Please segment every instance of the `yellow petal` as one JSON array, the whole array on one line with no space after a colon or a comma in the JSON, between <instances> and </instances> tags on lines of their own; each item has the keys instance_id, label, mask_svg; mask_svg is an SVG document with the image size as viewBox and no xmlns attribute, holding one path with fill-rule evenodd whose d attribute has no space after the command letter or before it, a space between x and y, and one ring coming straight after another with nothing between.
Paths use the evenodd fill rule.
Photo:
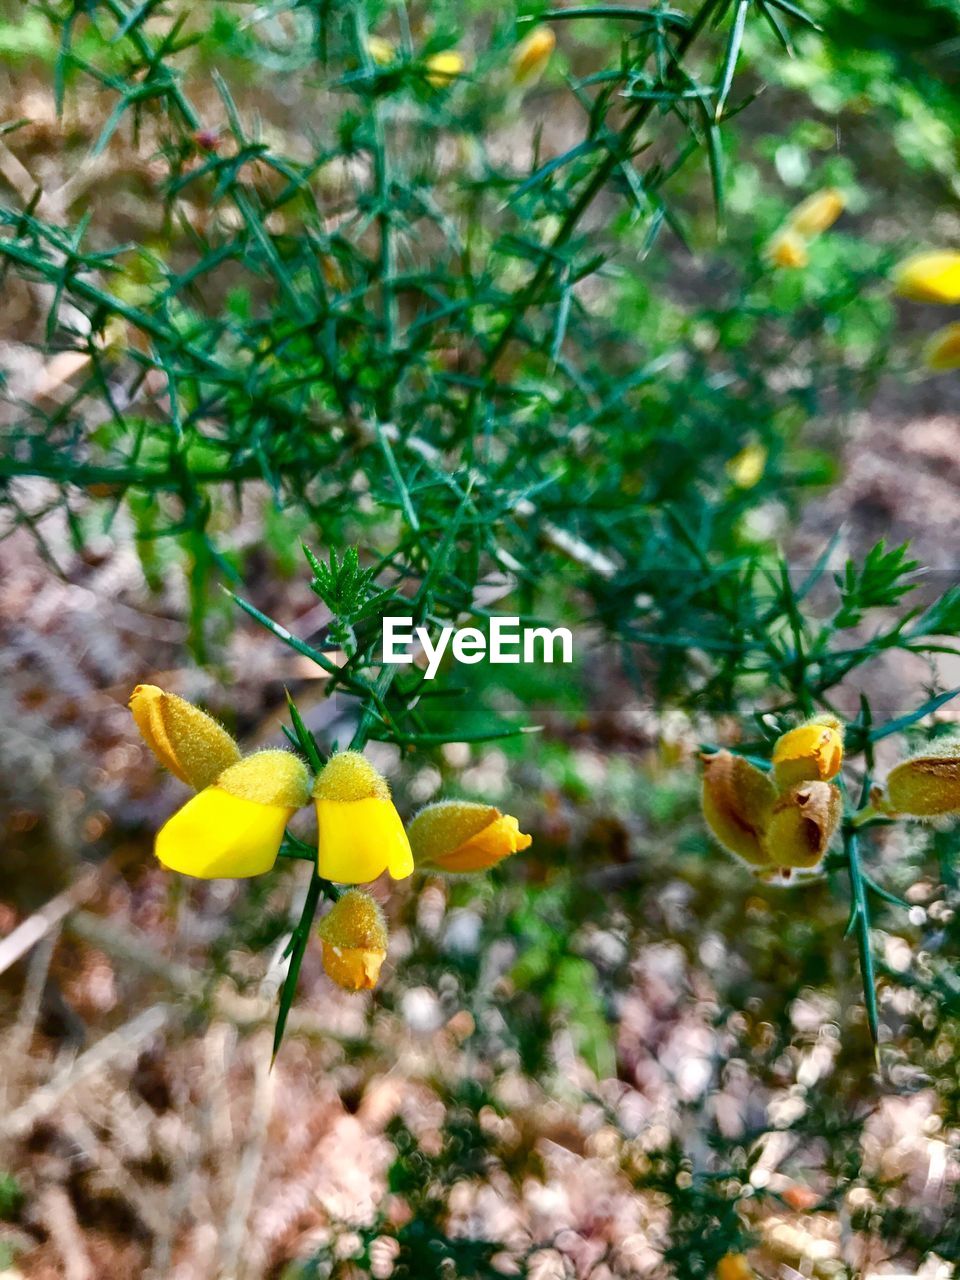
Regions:
<instances>
[{"instance_id":1,"label":"yellow petal","mask_svg":"<svg viewBox=\"0 0 960 1280\"><path fill-rule=\"evenodd\" d=\"M901 296L914 301L938 303L955 303L960 301L960 252L946 250L916 254L907 259L896 268L893 278L896 289Z\"/></svg>"},{"instance_id":2,"label":"yellow petal","mask_svg":"<svg viewBox=\"0 0 960 1280\"><path fill-rule=\"evenodd\" d=\"M827 188L813 194L794 209L787 220L787 227L801 237L812 239L830 227L842 213L845 206L845 200L841 192L836 188Z\"/></svg>"},{"instance_id":3,"label":"yellow petal","mask_svg":"<svg viewBox=\"0 0 960 1280\"><path fill-rule=\"evenodd\" d=\"M464 57L458 52L453 49L435 54L428 58L426 62L427 72L426 79L434 87L438 88L447 87L455 79L464 72L466 64Z\"/></svg>"},{"instance_id":4,"label":"yellow petal","mask_svg":"<svg viewBox=\"0 0 960 1280\"><path fill-rule=\"evenodd\" d=\"M841 722L831 715L816 718L783 734L775 744L772 759L775 780L780 787L787 787L806 780L829 780L837 775L843 763L843 728Z\"/></svg>"},{"instance_id":5,"label":"yellow petal","mask_svg":"<svg viewBox=\"0 0 960 1280\"><path fill-rule=\"evenodd\" d=\"M375 796L346 801L316 798L318 829L318 874L336 883L355 884L368 883L387 870L394 879L402 879L413 871L413 858L403 824L391 800Z\"/></svg>"},{"instance_id":6,"label":"yellow petal","mask_svg":"<svg viewBox=\"0 0 960 1280\"><path fill-rule=\"evenodd\" d=\"M752 489L762 478L767 464L768 450L761 444L756 442L747 445L728 461L725 468L727 474L735 486L742 489Z\"/></svg>"},{"instance_id":7,"label":"yellow petal","mask_svg":"<svg viewBox=\"0 0 960 1280\"><path fill-rule=\"evenodd\" d=\"M773 264L780 267L792 269L798 269L806 267L809 262L809 254L804 239L788 228L777 233L770 241L767 247L766 255Z\"/></svg>"},{"instance_id":8,"label":"yellow petal","mask_svg":"<svg viewBox=\"0 0 960 1280\"><path fill-rule=\"evenodd\" d=\"M159 861L168 869L199 878L243 878L264 873L274 865L287 823L294 810L288 807L264 804L235 795L214 784L192 798L162 827L157 836L155 850Z\"/></svg>"},{"instance_id":9,"label":"yellow petal","mask_svg":"<svg viewBox=\"0 0 960 1280\"><path fill-rule=\"evenodd\" d=\"M762 842L764 831L776 798L776 788L768 775L746 760L727 751L721 751L705 757L702 799L704 818L713 835L725 849L754 866L766 866L770 861Z\"/></svg>"},{"instance_id":10,"label":"yellow petal","mask_svg":"<svg viewBox=\"0 0 960 1280\"><path fill-rule=\"evenodd\" d=\"M142 737L163 766L181 780L199 790L211 784L223 770L240 760L240 751L235 741L214 719L189 702L156 686L143 684L135 688L129 701L129 706Z\"/></svg>"},{"instance_id":11,"label":"yellow petal","mask_svg":"<svg viewBox=\"0 0 960 1280\"><path fill-rule=\"evenodd\" d=\"M538 26L517 44L511 55L510 64L513 80L518 85L529 85L538 80L545 70L556 45L556 35L549 26Z\"/></svg>"},{"instance_id":12,"label":"yellow petal","mask_svg":"<svg viewBox=\"0 0 960 1280\"><path fill-rule=\"evenodd\" d=\"M740 1253L727 1253L717 1262L716 1273L717 1280L755 1280L755 1275L745 1256Z\"/></svg>"},{"instance_id":13,"label":"yellow petal","mask_svg":"<svg viewBox=\"0 0 960 1280\"><path fill-rule=\"evenodd\" d=\"M530 847L532 838L520 832L517 818L503 814L495 807L464 801L441 801L422 809L410 825L409 834L416 866L454 873L466 873L487 869L506 857Z\"/></svg>"},{"instance_id":14,"label":"yellow petal","mask_svg":"<svg viewBox=\"0 0 960 1280\"><path fill-rule=\"evenodd\" d=\"M955 322L936 331L924 346L921 357L923 364L933 372L945 372L960 368L960 323Z\"/></svg>"},{"instance_id":15,"label":"yellow petal","mask_svg":"<svg viewBox=\"0 0 960 1280\"><path fill-rule=\"evenodd\" d=\"M394 45L386 38L374 35L370 35L367 40L367 49L373 62L380 66L386 66L393 62L396 57L396 51Z\"/></svg>"},{"instance_id":16,"label":"yellow petal","mask_svg":"<svg viewBox=\"0 0 960 1280\"><path fill-rule=\"evenodd\" d=\"M839 789L829 782L808 781L793 787L777 800L766 827L763 842L768 859L774 865L808 870L817 866L823 859L842 816L843 801Z\"/></svg>"}]
</instances>

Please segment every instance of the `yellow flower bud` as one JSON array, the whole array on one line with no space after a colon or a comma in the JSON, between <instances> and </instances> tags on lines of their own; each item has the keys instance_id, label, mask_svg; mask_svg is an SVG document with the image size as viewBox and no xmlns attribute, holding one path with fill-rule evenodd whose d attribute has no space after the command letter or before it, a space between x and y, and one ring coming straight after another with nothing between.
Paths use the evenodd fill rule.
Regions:
<instances>
[{"instance_id":1,"label":"yellow flower bud","mask_svg":"<svg viewBox=\"0 0 960 1280\"><path fill-rule=\"evenodd\" d=\"M749 489L755 487L763 477L768 457L768 450L761 444L756 442L747 445L728 461L725 468L727 475L735 486L742 489Z\"/></svg>"},{"instance_id":2,"label":"yellow flower bud","mask_svg":"<svg viewBox=\"0 0 960 1280\"><path fill-rule=\"evenodd\" d=\"M466 67L466 62L462 54L455 50L448 50L430 56L426 61L427 72L426 77L429 84L436 88L446 88L459 76L463 73Z\"/></svg>"},{"instance_id":3,"label":"yellow flower bud","mask_svg":"<svg viewBox=\"0 0 960 1280\"><path fill-rule=\"evenodd\" d=\"M835 716L823 715L814 718L782 735L775 744L772 757L773 771L777 785L782 788L807 780L828 781L839 773L843 760L843 725Z\"/></svg>"},{"instance_id":4,"label":"yellow flower bud","mask_svg":"<svg viewBox=\"0 0 960 1280\"><path fill-rule=\"evenodd\" d=\"M924 365L933 372L945 372L960 368L960 323L954 322L936 331L923 347L921 358Z\"/></svg>"},{"instance_id":5,"label":"yellow flower bud","mask_svg":"<svg viewBox=\"0 0 960 1280\"><path fill-rule=\"evenodd\" d=\"M465 873L486 870L512 854L526 849L532 844L532 837L520 832L517 818L502 813L495 807L471 802L454 800L437 802L423 809L410 824L409 835L415 863L418 868L457 873Z\"/></svg>"},{"instance_id":6,"label":"yellow flower bud","mask_svg":"<svg viewBox=\"0 0 960 1280\"><path fill-rule=\"evenodd\" d=\"M845 209L845 200L843 194L836 188L825 188L815 193L798 205L789 216L786 223L787 228L801 237L807 239L812 239L830 227Z\"/></svg>"},{"instance_id":7,"label":"yellow flower bud","mask_svg":"<svg viewBox=\"0 0 960 1280\"><path fill-rule=\"evenodd\" d=\"M743 758L724 750L704 757L702 804L705 821L717 841L728 851L754 866L766 866L770 861L763 844L763 835L777 796L776 789L768 775Z\"/></svg>"},{"instance_id":8,"label":"yellow flower bud","mask_svg":"<svg viewBox=\"0 0 960 1280\"><path fill-rule=\"evenodd\" d=\"M820 781L806 781L792 787L778 798L768 822L763 842L768 861L777 866L807 869L815 868L824 857L842 816L843 804L840 790L831 783Z\"/></svg>"},{"instance_id":9,"label":"yellow flower bud","mask_svg":"<svg viewBox=\"0 0 960 1280\"><path fill-rule=\"evenodd\" d=\"M551 27L544 25L535 28L515 46L510 58L510 67L514 83L519 86L535 83L542 76L556 45L556 36Z\"/></svg>"},{"instance_id":10,"label":"yellow flower bud","mask_svg":"<svg viewBox=\"0 0 960 1280\"><path fill-rule=\"evenodd\" d=\"M270 750L253 754L224 770L213 785L204 788L167 821L156 837L155 856L168 869L199 878L243 878L264 873L274 865L288 820L310 798L310 779L305 765L289 751Z\"/></svg>"},{"instance_id":11,"label":"yellow flower bud","mask_svg":"<svg viewBox=\"0 0 960 1280\"><path fill-rule=\"evenodd\" d=\"M960 812L960 740L946 740L930 745L925 751L901 762L892 769L887 779L884 807L893 812L918 817L932 817Z\"/></svg>"},{"instance_id":12,"label":"yellow flower bud","mask_svg":"<svg viewBox=\"0 0 960 1280\"><path fill-rule=\"evenodd\" d=\"M350 992L374 988L387 952L387 932L381 908L368 893L358 889L350 889L342 895L317 928L322 944L323 966L328 976L339 986Z\"/></svg>"},{"instance_id":13,"label":"yellow flower bud","mask_svg":"<svg viewBox=\"0 0 960 1280\"><path fill-rule=\"evenodd\" d=\"M367 40L367 50L373 62L379 66L388 66L396 59L396 50L392 42L385 38L375 35L370 35Z\"/></svg>"},{"instance_id":14,"label":"yellow flower bud","mask_svg":"<svg viewBox=\"0 0 960 1280\"><path fill-rule=\"evenodd\" d=\"M716 1273L717 1280L755 1280L755 1274L743 1253L727 1253L717 1262Z\"/></svg>"},{"instance_id":15,"label":"yellow flower bud","mask_svg":"<svg viewBox=\"0 0 960 1280\"><path fill-rule=\"evenodd\" d=\"M768 243L766 254L769 260L778 267L797 269L806 267L809 263L809 255L805 240L795 232L787 228L776 233Z\"/></svg>"},{"instance_id":16,"label":"yellow flower bud","mask_svg":"<svg viewBox=\"0 0 960 1280\"><path fill-rule=\"evenodd\" d=\"M903 297L914 301L938 303L960 303L960 252L947 250L915 254L899 264L894 273L893 279L896 290Z\"/></svg>"},{"instance_id":17,"label":"yellow flower bud","mask_svg":"<svg viewBox=\"0 0 960 1280\"><path fill-rule=\"evenodd\" d=\"M391 800L388 783L360 752L346 751L332 756L318 776L313 791L318 819L318 871L321 876L338 883L359 884L374 880L386 869L394 879L406 878L413 871L413 856L401 820Z\"/></svg>"},{"instance_id":18,"label":"yellow flower bud","mask_svg":"<svg viewBox=\"0 0 960 1280\"><path fill-rule=\"evenodd\" d=\"M213 782L223 770L240 761L240 751L235 741L213 718L179 696L168 693L153 685L138 685L131 695L129 706L142 737L161 763L178 778L199 791Z\"/></svg>"}]
</instances>

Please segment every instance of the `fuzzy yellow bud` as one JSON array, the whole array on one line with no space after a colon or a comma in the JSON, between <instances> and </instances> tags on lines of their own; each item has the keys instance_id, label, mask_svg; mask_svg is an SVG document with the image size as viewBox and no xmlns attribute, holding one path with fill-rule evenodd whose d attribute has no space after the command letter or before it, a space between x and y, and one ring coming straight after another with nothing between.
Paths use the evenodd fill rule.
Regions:
<instances>
[{"instance_id":1,"label":"fuzzy yellow bud","mask_svg":"<svg viewBox=\"0 0 960 1280\"><path fill-rule=\"evenodd\" d=\"M827 781L835 777L842 767L844 737L842 724L836 717L826 715L816 717L782 735L775 744L772 757L773 770L776 783L781 789L808 780Z\"/></svg>"},{"instance_id":2,"label":"fuzzy yellow bud","mask_svg":"<svg viewBox=\"0 0 960 1280\"><path fill-rule=\"evenodd\" d=\"M369 990L375 986L387 951L387 932L381 908L369 894L359 889L350 889L342 895L317 928L322 943L323 965L328 976L339 986L349 991Z\"/></svg>"},{"instance_id":3,"label":"fuzzy yellow bud","mask_svg":"<svg viewBox=\"0 0 960 1280\"><path fill-rule=\"evenodd\" d=\"M726 1253L718 1262L716 1268L716 1280L755 1280L755 1274L743 1253Z\"/></svg>"},{"instance_id":4,"label":"fuzzy yellow bud","mask_svg":"<svg viewBox=\"0 0 960 1280\"><path fill-rule=\"evenodd\" d=\"M374 880L386 869L394 879L407 877L413 871L413 855L400 818L392 802L387 781L360 752L346 751L332 756L318 776L313 789L318 821L318 871L321 876L338 883L359 884Z\"/></svg>"},{"instance_id":5,"label":"fuzzy yellow bud","mask_svg":"<svg viewBox=\"0 0 960 1280\"><path fill-rule=\"evenodd\" d=\"M462 54L455 50L448 50L430 56L426 61L427 72L426 77L429 84L436 88L446 88L459 76L463 73L466 67L466 62Z\"/></svg>"},{"instance_id":6,"label":"fuzzy yellow bud","mask_svg":"<svg viewBox=\"0 0 960 1280\"><path fill-rule=\"evenodd\" d=\"M556 36L551 27L543 25L535 28L515 46L510 58L510 68L514 83L519 86L530 85L539 80L546 68L556 45Z\"/></svg>"},{"instance_id":7,"label":"fuzzy yellow bud","mask_svg":"<svg viewBox=\"0 0 960 1280\"><path fill-rule=\"evenodd\" d=\"M824 857L842 816L842 795L836 786L824 781L806 781L793 786L778 798L768 821L763 842L769 862L777 866L807 869L815 868Z\"/></svg>"},{"instance_id":8,"label":"fuzzy yellow bud","mask_svg":"<svg viewBox=\"0 0 960 1280\"><path fill-rule=\"evenodd\" d=\"M813 239L831 226L845 209L845 200L843 194L836 188L825 188L813 194L796 207L789 216L786 223L786 228L805 239Z\"/></svg>"},{"instance_id":9,"label":"fuzzy yellow bud","mask_svg":"<svg viewBox=\"0 0 960 1280\"><path fill-rule=\"evenodd\" d=\"M960 323L954 322L936 331L923 347L921 358L926 368L933 372L945 372L960 368Z\"/></svg>"},{"instance_id":10,"label":"fuzzy yellow bud","mask_svg":"<svg viewBox=\"0 0 960 1280\"><path fill-rule=\"evenodd\" d=\"M388 66L396 59L396 49L392 42L385 38L375 35L370 35L367 40L367 50L373 62L379 66Z\"/></svg>"},{"instance_id":11,"label":"fuzzy yellow bud","mask_svg":"<svg viewBox=\"0 0 960 1280\"><path fill-rule=\"evenodd\" d=\"M213 718L179 696L165 692L156 686L143 684L135 688L129 701L129 706L140 733L161 764L178 778L199 791L211 784L225 769L239 761L241 752L235 741Z\"/></svg>"},{"instance_id":12,"label":"fuzzy yellow bud","mask_svg":"<svg viewBox=\"0 0 960 1280\"><path fill-rule=\"evenodd\" d=\"M787 228L778 232L772 237L767 246L766 255L771 263L776 266L791 269L800 269L809 265L809 254L805 240L795 232Z\"/></svg>"},{"instance_id":13,"label":"fuzzy yellow bud","mask_svg":"<svg viewBox=\"0 0 960 1280\"><path fill-rule=\"evenodd\" d=\"M763 843L764 832L777 797L776 788L768 775L743 758L724 750L704 757L702 804L705 821L717 841L728 851L754 866L767 866L770 861Z\"/></svg>"},{"instance_id":14,"label":"fuzzy yellow bud","mask_svg":"<svg viewBox=\"0 0 960 1280\"><path fill-rule=\"evenodd\" d=\"M415 862L418 868L455 873L466 873L486 870L512 854L526 849L532 844L532 837L521 832L516 818L502 813L495 807L472 802L451 800L438 802L423 809L411 822L408 832Z\"/></svg>"},{"instance_id":15,"label":"fuzzy yellow bud","mask_svg":"<svg viewBox=\"0 0 960 1280\"><path fill-rule=\"evenodd\" d=\"M727 474L733 484L740 489L750 489L756 486L762 478L767 465L768 451L762 444L755 442L747 445L728 461L725 468Z\"/></svg>"},{"instance_id":16,"label":"fuzzy yellow bud","mask_svg":"<svg viewBox=\"0 0 960 1280\"><path fill-rule=\"evenodd\" d=\"M960 812L960 740L945 740L930 745L925 751L901 762L892 769L887 779L884 807L893 812L918 817L932 817Z\"/></svg>"},{"instance_id":17,"label":"fuzzy yellow bud","mask_svg":"<svg viewBox=\"0 0 960 1280\"><path fill-rule=\"evenodd\" d=\"M254 754L225 769L213 784L204 788L167 821L157 835L155 850L158 860L168 869L199 878L244 878L264 873L274 865L287 823L295 811L309 801L311 781L305 765L296 757L287 751L269 750Z\"/></svg>"},{"instance_id":18,"label":"fuzzy yellow bud","mask_svg":"<svg viewBox=\"0 0 960 1280\"><path fill-rule=\"evenodd\" d=\"M893 274L894 285L898 293L905 298L915 301L947 304L960 302L960 252L947 250L915 254L898 265Z\"/></svg>"}]
</instances>

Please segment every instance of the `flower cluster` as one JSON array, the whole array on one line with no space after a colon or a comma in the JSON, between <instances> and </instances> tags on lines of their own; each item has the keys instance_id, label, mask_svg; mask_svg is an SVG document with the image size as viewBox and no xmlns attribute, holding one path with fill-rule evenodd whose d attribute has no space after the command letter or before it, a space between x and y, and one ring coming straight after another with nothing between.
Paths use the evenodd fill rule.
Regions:
<instances>
[{"instance_id":1,"label":"flower cluster","mask_svg":"<svg viewBox=\"0 0 960 1280\"><path fill-rule=\"evenodd\" d=\"M898 293L907 300L945 305L960 303L960 252L951 250L936 250L912 255L899 265L894 274L894 283ZM925 344L922 359L927 368L934 372L942 372L960 368L960 323L954 322L937 330Z\"/></svg>"},{"instance_id":2,"label":"flower cluster","mask_svg":"<svg viewBox=\"0 0 960 1280\"><path fill-rule=\"evenodd\" d=\"M394 805L386 780L362 753L348 750L333 754L314 777L299 757L287 750L265 750L243 757L236 742L214 719L190 703L153 685L137 685L129 706L141 734L162 765L197 792L159 830L155 844L156 857L167 869L198 878L244 878L268 872L276 862L290 817L312 799L317 812L317 874L332 883L354 886L371 882L386 871L394 880L408 877L415 869L464 874L484 870L530 845L532 838L520 832L517 820L491 806L454 800L440 801L422 810L406 829ZM342 894L320 926L325 969L333 980L350 991L373 987L386 954L386 931L380 907L367 892L354 888Z\"/></svg>"},{"instance_id":3,"label":"flower cluster","mask_svg":"<svg viewBox=\"0 0 960 1280\"><path fill-rule=\"evenodd\" d=\"M836 188L826 188L814 193L795 208L767 245L767 256L774 265L789 268L803 268L809 264L809 244L835 222L845 208L845 196Z\"/></svg>"},{"instance_id":4,"label":"flower cluster","mask_svg":"<svg viewBox=\"0 0 960 1280\"><path fill-rule=\"evenodd\" d=\"M775 743L769 773L743 757L723 750L705 756L702 795L703 814L708 827L722 847L754 868L762 877L789 879L795 870L815 872L823 860L842 815L842 796L834 781L843 763L843 727L835 717L820 715L782 735Z\"/></svg>"}]
</instances>

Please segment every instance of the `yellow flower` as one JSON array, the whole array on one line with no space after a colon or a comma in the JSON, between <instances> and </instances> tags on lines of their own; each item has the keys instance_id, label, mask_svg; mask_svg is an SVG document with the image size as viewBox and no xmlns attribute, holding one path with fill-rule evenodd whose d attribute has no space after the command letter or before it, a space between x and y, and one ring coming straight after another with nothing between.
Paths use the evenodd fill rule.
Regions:
<instances>
[{"instance_id":1,"label":"yellow flower","mask_svg":"<svg viewBox=\"0 0 960 1280\"><path fill-rule=\"evenodd\" d=\"M702 804L705 821L717 841L728 851L754 866L768 866L770 860L763 843L763 835L777 797L776 788L768 775L743 758L724 750L704 757Z\"/></svg>"},{"instance_id":2,"label":"yellow flower","mask_svg":"<svg viewBox=\"0 0 960 1280\"><path fill-rule=\"evenodd\" d=\"M887 779L884 807L895 813L901 813L917 817L935 817L960 811L960 740L946 740L941 743L933 743L923 752L901 762L892 769Z\"/></svg>"},{"instance_id":3,"label":"yellow flower","mask_svg":"<svg viewBox=\"0 0 960 1280\"><path fill-rule=\"evenodd\" d=\"M831 226L844 210L845 202L843 194L836 188L831 187L818 191L799 204L787 218L786 228L805 239L813 239Z\"/></svg>"},{"instance_id":4,"label":"yellow flower","mask_svg":"<svg viewBox=\"0 0 960 1280\"><path fill-rule=\"evenodd\" d=\"M768 457L768 451L762 444L755 442L747 445L728 461L725 468L727 475L735 486L742 489L750 489L758 484L764 473Z\"/></svg>"},{"instance_id":5,"label":"yellow flower","mask_svg":"<svg viewBox=\"0 0 960 1280\"><path fill-rule=\"evenodd\" d=\"M942 250L916 254L903 261L895 270L893 277L896 290L903 297L914 301L938 303L960 303L960 251Z\"/></svg>"},{"instance_id":6,"label":"yellow flower","mask_svg":"<svg viewBox=\"0 0 960 1280\"><path fill-rule=\"evenodd\" d=\"M367 40L367 50L373 62L379 66L388 66L396 59L396 50L392 42L385 38L375 35L370 35Z\"/></svg>"},{"instance_id":7,"label":"yellow flower","mask_svg":"<svg viewBox=\"0 0 960 1280\"><path fill-rule=\"evenodd\" d=\"M318 871L321 876L339 883L359 884L374 880L386 869L395 880L409 876L413 869L413 856L401 820L391 800L388 784L379 772L359 752L345 751L332 756L318 776L313 790L318 820Z\"/></svg>"},{"instance_id":8,"label":"yellow flower","mask_svg":"<svg viewBox=\"0 0 960 1280\"><path fill-rule=\"evenodd\" d=\"M805 240L795 232L787 228L776 233L769 242L766 252L768 259L776 266L787 268L798 269L806 267L809 262L809 255Z\"/></svg>"},{"instance_id":9,"label":"yellow flower","mask_svg":"<svg viewBox=\"0 0 960 1280\"><path fill-rule=\"evenodd\" d=\"M716 1273L717 1280L754 1280L755 1275L746 1258L742 1253L727 1253L717 1262Z\"/></svg>"},{"instance_id":10,"label":"yellow flower","mask_svg":"<svg viewBox=\"0 0 960 1280\"><path fill-rule=\"evenodd\" d=\"M274 865L287 823L294 812L308 801L310 794L309 772L300 760L287 751L269 750L253 754L223 771L214 783L189 800L158 832L155 849L157 858L168 869L199 878L243 878L264 873Z\"/></svg>"},{"instance_id":11,"label":"yellow flower","mask_svg":"<svg viewBox=\"0 0 960 1280\"><path fill-rule=\"evenodd\" d=\"M960 323L955 322L936 331L924 346L921 357L924 365L933 372L944 372L960 368Z\"/></svg>"},{"instance_id":12,"label":"yellow flower","mask_svg":"<svg viewBox=\"0 0 960 1280\"><path fill-rule=\"evenodd\" d=\"M457 50L448 50L430 56L426 61L427 72L426 79L434 88L442 88L447 87L459 76L464 72L466 65L464 57Z\"/></svg>"},{"instance_id":13,"label":"yellow flower","mask_svg":"<svg viewBox=\"0 0 960 1280\"><path fill-rule=\"evenodd\" d=\"M806 781L792 787L778 798L768 821L763 842L769 862L777 866L808 869L816 867L824 857L842 816L842 797L838 788L830 783L821 781Z\"/></svg>"},{"instance_id":14,"label":"yellow flower","mask_svg":"<svg viewBox=\"0 0 960 1280\"><path fill-rule=\"evenodd\" d=\"M502 813L495 807L467 801L441 801L423 808L410 824L409 836L417 868L457 873L475 872L490 868L505 858L530 846L533 838L520 832L517 818Z\"/></svg>"},{"instance_id":15,"label":"yellow flower","mask_svg":"<svg viewBox=\"0 0 960 1280\"><path fill-rule=\"evenodd\" d=\"M843 760L843 725L835 716L823 715L814 718L782 735L775 744L772 759L775 780L781 788L809 780L828 781L839 773Z\"/></svg>"},{"instance_id":16,"label":"yellow flower","mask_svg":"<svg viewBox=\"0 0 960 1280\"><path fill-rule=\"evenodd\" d=\"M213 718L179 696L168 693L153 685L138 685L131 695L129 706L142 737L161 763L178 778L199 791L213 782L223 770L240 761L240 751L235 741Z\"/></svg>"},{"instance_id":17,"label":"yellow flower","mask_svg":"<svg viewBox=\"0 0 960 1280\"><path fill-rule=\"evenodd\" d=\"M510 67L514 83L519 86L535 83L542 75L550 59L556 44L555 32L548 26L543 25L535 28L515 46L510 58Z\"/></svg>"},{"instance_id":18,"label":"yellow flower","mask_svg":"<svg viewBox=\"0 0 960 1280\"><path fill-rule=\"evenodd\" d=\"M387 933L381 908L369 894L359 889L351 889L343 894L320 924L318 930L322 945L323 966L328 976L339 986L350 991L370 990L376 984L387 950Z\"/></svg>"}]
</instances>

